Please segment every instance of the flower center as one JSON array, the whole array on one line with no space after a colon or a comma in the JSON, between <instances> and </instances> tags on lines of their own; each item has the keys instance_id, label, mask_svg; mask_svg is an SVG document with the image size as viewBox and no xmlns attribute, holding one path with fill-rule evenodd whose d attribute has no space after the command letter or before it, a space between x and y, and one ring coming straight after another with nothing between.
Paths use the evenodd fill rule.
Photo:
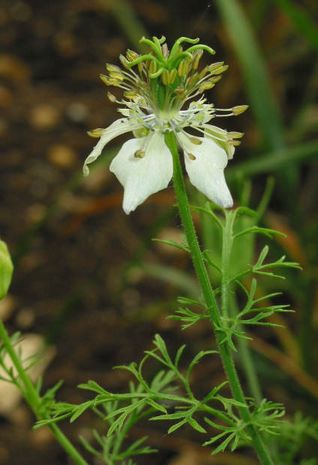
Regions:
<instances>
[{"instance_id":1,"label":"flower center","mask_svg":"<svg viewBox=\"0 0 318 465\"><path fill-rule=\"evenodd\" d=\"M106 65L108 75L101 75L101 79L107 85L121 88L124 92L123 99L119 102L126 106L128 102L137 103L149 113L160 114L160 118L169 121L174 120L174 115L184 107L187 102L196 98L200 98L205 91L211 89L221 78L222 73L228 68L223 62L214 63L204 67L201 71L198 70L200 61L204 51L214 54L214 49L199 43L199 39L191 39L183 37L177 40L170 51L167 46L165 37L159 39L154 36L152 40L144 38L140 42L149 47L151 52L141 55L131 50L127 51L126 55L121 55L120 60L124 69L112 64ZM109 96L112 101L117 101L116 97L111 94ZM184 49L183 44L189 44L188 48Z\"/></svg>"}]
</instances>

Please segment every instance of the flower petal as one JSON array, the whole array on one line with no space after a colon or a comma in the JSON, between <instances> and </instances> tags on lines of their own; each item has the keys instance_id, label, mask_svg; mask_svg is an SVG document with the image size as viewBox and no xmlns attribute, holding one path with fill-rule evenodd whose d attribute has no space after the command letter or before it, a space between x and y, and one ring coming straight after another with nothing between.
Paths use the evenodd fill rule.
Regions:
<instances>
[{"instance_id":1,"label":"flower petal","mask_svg":"<svg viewBox=\"0 0 318 465\"><path fill-rule=\"evenodd\" d=\"M178 136L179 141L184 150L185 160L185 166L191 182L197 189L218 205L224 208L230 208L234 204L229 190L226 183L223 170L226 166L228 161L226 152L217 144L209 138L195 138L199 143L193 144L189 136L184 133Z\"/></svg>"},{"instance_id":2,"label":"flower petal","mask_svg":"<svg viewBox=\"0 0 318 465\"><path fill-rule=\"evenodd\" d=\"M118 154L113 160L110 166L110 171L114 173L124 188L123 208L126 214L135 210L137 206L144 202L150 195L167 187L171 179L173 171L173 166L172 157L169 150L166 145L162 134L155 132L149 136L142 138L132 139L124 143ZM138 151L145 152L140 154L141 158L137 155Z\"/></svg>"},{"instance_id":3,"label":"flower petal","mask_svg":"<svg viewBox=\"0 0 318 465\"><path fill-rule=\"evenodd\" d=\"M104 130L100 139L86 159L84 163L83 170L84 175L86 176L89 174L89 170L88 165L96 160L100 155L102 151L106 144L116 137L127 132L135 130L137 128L126 118L120 118L113 123Z\"/></svg>"},{"instance_id":4,"label":"flower petal","mask_svg":"<svg viewBox=\"0 0 318 465\"><path fill-rule=\"evenodd\" d=\"M235 147L232 139L230 135L234 133L230 133L226 130L220 128L216 126L209 124L205 124L204 127L205 133L208 134L209 138L211 138L222 148L226 151L229 160L233 159L233 158L235 151Z\"/></svg>"}]
</instances>

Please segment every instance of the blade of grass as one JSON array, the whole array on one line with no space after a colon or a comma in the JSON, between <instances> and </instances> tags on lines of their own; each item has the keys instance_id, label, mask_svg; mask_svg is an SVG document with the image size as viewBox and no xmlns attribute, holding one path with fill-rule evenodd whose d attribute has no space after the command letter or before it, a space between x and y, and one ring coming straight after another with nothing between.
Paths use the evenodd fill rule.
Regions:
<instances>
[{"instance_id":1,"label":"blade of grass","mask_svg":"<svg viewBox=\"0 0 318 465\"><path fill-rule=\"evenodd\" d=\"M289 17L299 32L306 38L313 48L318 49L318 31L317 26L312 19L309 13L302 6L295 4L295 1L287 0L273 0L275 4L281 8Z\"/></svg>"},{"instance_id":2,"label":"blade of grass","mask_svg":"<svg viewBox=\"0 0 318 465\"><path fill-rule=\"evenodd\" d=\"M281 119L273 94L266 66L260 49L249 21L244 12L240 4L237 0L217 0L217 4L224 21L225 26L232 41L233 46L240 62L246 88L252 108L255 114L267 148L277 150L281 149L285 146L283 126ZM293 166L287 166L281 176L284 181L280 183L283 193L289 192L293 192L297 177L297 172ZM286 195L286 199L290 198Z\"/></svg>"},{"instance_id":3,"label":"blade of grass","mask_svg":"<svg viewBox=\"0 0 318 465\"><path fill-rule=\"evenodd\" d=\"M265 173L270 173L276 170L282 169L286 165L290 164L291 161L294 164L302 162L318 156L318 139L310 142L297 145L290 148L286 148L265 153L254 159L231 166L227 170L227 178L232 179L238 176L250 176Z\"/></svg>"},{"instance_id":4,"label":"blade of grass","mask_svg":"<svg viewBox=\"0 0 318 465\"><path fill-rule=\"evenodd\" d=\"M239 3L235 0L216 0L227 30L241 65L243 74L251 104L257 118L265 140L268 147L277 149L284 146L283 128L277 106L273 96L268 74L264 60L250 24L244 12Z\"/></svg>"},{"instance_id":5,"label":"blade of grass","mask_svg":"<svg viewBox=\"0 0 318 465\"><path fill-rule=\"evenodd\" d=\"M142 37L148 35L143 25L137 16L129 1L127 0L99 0L101 6L104 8L110 9L115 19L122 30L132 45L138 50L143 50L139 42Z\"/></svg>"}]
</instances>

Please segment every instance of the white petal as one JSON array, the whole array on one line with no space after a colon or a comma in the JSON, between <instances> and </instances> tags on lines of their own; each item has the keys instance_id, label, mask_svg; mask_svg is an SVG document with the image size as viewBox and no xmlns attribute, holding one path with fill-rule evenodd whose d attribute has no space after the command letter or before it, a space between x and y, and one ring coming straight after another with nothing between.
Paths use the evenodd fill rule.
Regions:
<instances>
[{"instance_id":1,"label":"white petal","mask_svg":"<svg viewBox=\"0 0 318 465\"><path fill-rule=\"evenodd\" d=\"M151 195L167 187L172 177L173 171L173 164L171 154L164 141L164 137L159 133L153 133L152 135L142 138L132 139L124 143L118 154L113 160L110 166L110 171L114 173L124 188L123 210L128 214L133 211ZM144 150L146 154L141 158L136 157L135 153L139 150Z\"/></svg>"},{"instance_id":2,"label":"white petal","mask_svg":"<svg viewBox=\"0 0 318 465\"><path fill-rule=\"evenodd\" d=\"M186 169L191 183L201 192L218 205L224 208L229 208L233 206L233 201L225 180L224 171L228 161L226 153L219 145L209 138L195 138L200 140L202 144L193 144L187 135L181 134L178 138L184 150L185 162Z\"/></svg>"},{"instance_id":3,"label":"white petal","mask_svg":"<svg viewBox=\"0 0 318 465\"><path fill-rule=\"evenodd\" d=\"M83 170L84 175L86 176L89 174L89 170L88 165L96 160L100 155L102 151L106 144L116 137L127 132L135 130L137 128L132 126L131 122L126 118L120 118L113 123L104 130L100 139L86 159L84 163Z\"/></svg>"},{"instance_id":4,"label":"white petal","mask_svg":"<svg viewBox=\"0 0 318 465\"><path fill-rule=\"evenodd\" d=\"M226 152L229 160L233 159L233 158L235 151L235 146L230 141L229 135L227 131L216 126L210 124L206 124L205 123L204 128L209 136L211 138L216 141L217 144L221 146L221 148L225 149Z\"/></svg>"}]
</instances>

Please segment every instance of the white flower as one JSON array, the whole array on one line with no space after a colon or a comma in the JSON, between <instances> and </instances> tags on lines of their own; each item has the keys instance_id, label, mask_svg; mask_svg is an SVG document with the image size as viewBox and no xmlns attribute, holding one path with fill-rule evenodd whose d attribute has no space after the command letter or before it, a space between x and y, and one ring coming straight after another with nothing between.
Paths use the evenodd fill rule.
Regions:
<instances>
[{"instance_id":1,"label":"white flower","mask_svg":"<svg viewBox=\"0 0 318 465\"><path fill-rule=\"evenodd\" d=\"M83 170L86 176L89 172L88 165L98 158L106 144L116 137L131 131L136 136L124 143L119 152L110 164L110 171L114 173L124 188L123 210L128 214L133 211L151 195L167 187L173 175L173 162L171 153L165 143L164 135L166 131L173 131L184 154L185 167L191 183L208 198L223 208L228 208L234 204L225 180L224 171L229 158L233 157L235 146L239 143L236 139L241 137L242 133L228 132L208 123L216 116L228 116L238 114L245 110L245 105L226 110L216 109L202 97L197 101L193 101L185 108L188 100L194 98L213 86L219 78L219 74L226 69L222 62L206 67L199 75L196 70L204 47L199 45L188 48L187 53L181 48L179 39L178 49L174 46L169 54L163 41L154 38L153 42L144 38L145 43L152 44L153 55L138 56L135 52L128 51L126 57L120 57L128 72L114 65L107 65L109 76L101 76L106 85L112 85L124 89L124 99L119 101L110 93L109 98L123 106L118 110L124 117L117 120L105 129L92 131L91 135L101 137L85 161ZM171 59L175 62L177 67L171 70ZM131 69L134 65L138 67L138 73ZM201 47L199 56L197 47Z\"/></svg>"}]
</instances>

